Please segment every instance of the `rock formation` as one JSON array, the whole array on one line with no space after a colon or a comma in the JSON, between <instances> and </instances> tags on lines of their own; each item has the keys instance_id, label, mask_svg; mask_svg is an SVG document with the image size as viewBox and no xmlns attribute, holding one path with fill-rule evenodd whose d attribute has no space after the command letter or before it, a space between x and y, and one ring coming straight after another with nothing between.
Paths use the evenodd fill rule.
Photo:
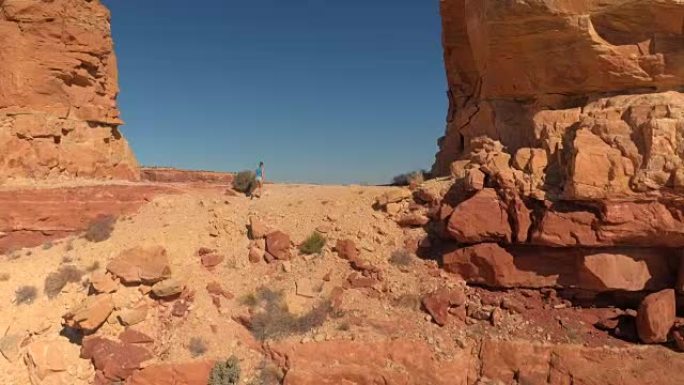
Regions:
<instances>
[{"instance_id":1,"label":"rock formation","mask_svg":"<svg viewBox=\"0 0 684 385\"><path fill-rule=\"evenodd\" d=\"M425 204L434 238L438 238L437 251L446 270L459 275L473 284L499 288L561 288L569 299L580 301L601 298L634 308L651 292L678 290L677 307L683 309L684 258L680 250L684 243L684 62L684 3L675 0L643 1L492 1L442 0L441 5L446 68L448 77L450 106L446 134L441 140L433 171L437 176L448 176L449 188L420 186L413 196ZM671 323L645 337L646 342L665 342ZM648 329L648 320L673 317L659 313L642 319L642 329ZM442 199L435 199L435 190Z\"/></svg>"},{"instance_id":2,"label":"rock formation","mask_svg":"<svg viewBox=\"0 0 684 385\"><path fill-rule=\"evenodd\" d=\"M116 103L118 90L116 61L110 31L110 13L99 1L73 0L44 1L4 0L0 2L0 61L4 64L0 76L0 180L11 178L50 179L63 178L138 179L138 165L130 149L118 129L122 123Z\"/></svg>"}]
</instances>

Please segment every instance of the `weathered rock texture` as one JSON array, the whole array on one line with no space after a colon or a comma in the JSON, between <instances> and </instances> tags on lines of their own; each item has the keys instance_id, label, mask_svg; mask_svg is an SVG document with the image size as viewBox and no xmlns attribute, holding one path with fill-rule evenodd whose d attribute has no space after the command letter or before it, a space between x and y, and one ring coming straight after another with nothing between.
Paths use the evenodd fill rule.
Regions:
<instances>
[{"instance_id":1,"label":"weathered rock texture","mask_svg":"<svg viewBox=\"0 0 684 385\"><path fill-rule=\"evenodd\" d=\"M73 0L40 1L15 0L2 0L0 4L0 62L4 63L0 76L0 180L11 178L52 179L58 178L139 179L137 163L126 141L117 128L122 124L116 102L118 90L116 61L110 31L110 13L99 1Z\"/></svg>"},{"instance_id":2,"label":"weathered rock texture","mask_svg":"<svg viewBox=\"0 0 684 385\"><path fill-rule=\"evenodd\" d=\"M676 0L549 1L545 0L498 1L442 0L441 5L446 68L448 76L450 106L446 136L442 137L433 172L452 177L452 189L441 193L442 201L422 198L420 187L415 197L431 207L435 234L447 241L440 251L445 268L473 283L495 287L555 287L590 293L631 292L642 298L649 292L672 288L682 291L684 265L680 250L684 245L684 74L684 2Z\"/></svg>"},{"instance_id":3,"label":"weathered rock texture","mask_svg":"<svg viewBox=\"0 0 684 385\"><path fill-rule=\"evenodd\" d=\"M148 168L141 168L141 178L145 181L163 183L202 183L228 185L232 185L234 177L233 173L209 171L190 170L186 170L171 168L152 167Z\"/></svg>"}]
</instances>

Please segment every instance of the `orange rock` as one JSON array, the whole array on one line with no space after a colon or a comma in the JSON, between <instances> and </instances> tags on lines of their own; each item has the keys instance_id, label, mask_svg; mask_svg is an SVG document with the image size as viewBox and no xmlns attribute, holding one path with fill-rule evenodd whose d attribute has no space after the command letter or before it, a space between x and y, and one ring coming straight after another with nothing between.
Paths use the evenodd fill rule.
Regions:
<instances>
[{"instance_id":1,"label":"orange rock","mask_svg":"<svg viewBox=\"0 0 684 385\"><path fill-rule=\"evenodd\" d=\"M425 295L422 299L422 304L438 325L442 326L446 325L448 318L448 312L451 306L462 306L466 302L465 294L462 288L456 289L441 288L429 294Z\"/></svg>"},{"instance_id":2,"label":"orange rock","mask_svg":"<svg viewBox=\"0 0 684 385\"><path fill-rule=\"evenodd\" d=\"M393 385L422 385L426 384L437 385L467 385L468 369L472 358L462 352L448 358L440 359L436 358L426 343L416 341L398 340L389 342L367 342L331 341L318 343L292 344L282 343L269 346L272 356L286 361L290 364L283 383L289 385L349 384L366 385L382 384Z\"/></svg>"},{"instance_id":3,"label":"orange rock","mask_svg":"<svg viewBox=\"0 0 684 385\"><path fill-rule=\"evenodd\" d=\"M290 238L288 235L280 231L270 232L266 237L266 251L274 257L279 260L288 260L291 256L290 249L292 245Z\"/></svg>"},{"instance_id":4,"label":"orange rock","mask_svg":"<svg viewBox=\"0 0 684 385\"><path fill-rule=\"evenodd\" d=\"M137 247L126 250L113 260L107 266L107 270L114 275L120 278L125 283L154 283L170 277L171 272L165 248L159 246L145 248Z\"/></svg>"},{"instance_id":5,"label":"orange rock","mask_svg":"<svg viewBox=\"0 0 684 385\"><path fill-rule=\"evenodd\" d=\"M194 385L206 385L209 381L210 372L214 365L214 361L200 361L196 362L171 364L165 364L149 366L142 370L136 372L126 381L125 385L167 385L171 384Z\"/></svg>"},{"instance_id":6,"label":"orange rock","mask_svg":"<svg viewBox=\"0 0 684 385\"><path fill-rule=\"evenodd\" d=\"M350 261L358 259L359 255L359 252L356 246L354 241L350 239L341 239L343 240L338 240L336 244L335 249L339 257Z\"/></svg>"},{"instance_id":7,"label":"orange rock","mask_svg":"<svg viewBox=\"0 0 684 385\"><path fill-rule=\"evenodd\" d=\"M110 30L110 12L99 2L41 2L29 5L22 2L9 1L0 4L2 36L13 43L0 46L0 57L6 58L0 80L0 105L4 107L0 117L6 128L0 136L0 179L7 177L19 177L39 179L55 179L61 177L72 177L106 179L139 179L138 165L128 144L117 129L122 123L116 103L118 91L116 62ZM63 36L70 36L69 42L64 42Z\"/></svg>"},{"instance_id":8,"label":"orange rock","mask_svg":"<svg viewBox=\"0 0 684 385\"><path fill-rule=\"evenodd\" d=\"M110 294L100 294L95 296L89 296L80 304L75 308L71 310L63 316L64 321L67 326L74 328L81 329L88 332L96 331L107 319L113 310L114 303Z\"/></svg>"},{"instance_id":9,"label":"orange rock","mask_svg":"<svg viewBox=\"0 0 684 385\"><path fill-rule=\"evenodd\" d=\"M473 197L458 205L454 210L449 220L447 230L450 236L462 243L475 243L491 241L511 242L512 233L508 219L508 215L504 205L499 199L496 191L490 188L486 188L476 193Z\"/></svg>"},{"instance_id":10,"label":"orange rock","mask_svg":"<svg viewBox=\"0 0 684 385\"><path fill-rule=\"evenodd\" d=\"M643 343L662 343L667 341L668 335L675 321L676 316L675 291L671 289L667 289L662 291L648 295L642 302L637 313L637 329L639 337Z\"/></svg>"}]
</instances>

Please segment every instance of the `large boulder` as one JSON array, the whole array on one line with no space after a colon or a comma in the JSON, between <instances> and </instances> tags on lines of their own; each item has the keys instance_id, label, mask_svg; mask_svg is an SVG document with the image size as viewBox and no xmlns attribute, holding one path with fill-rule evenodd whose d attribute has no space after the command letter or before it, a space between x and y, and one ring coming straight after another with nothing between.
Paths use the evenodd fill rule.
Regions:
<instances>
[{"instance_id":1,"label":"large boulder","mask_svg":"<svg viewBox=\"0 0 684 385\"><path fill-rule=\"evenodd\" d=\"M279 260L286 260L290 259L291 255L290 251L292 244L290 236L281 231L276 231L269 233L266 237L266 251L274 257Z\"/></svg>"},{"instance_id":2,"label":"large boulder","mask_svg":"<svg viewBox=\"0 0 684 385\"><path fill-rule=\"evenodd\" d=\"M75 347L69 343L67 339L57 339L59 340L36 341L27 346L25 360L28 371L30 380L32 385L50 384L51 385L69 385L73 384L74 379L68 372L69 368L71 352Z\"/></svg>"},{"instance_id":3,"label":"large boulder","mask_svg":"<svg viewBox=\"0 0 684 385\"><path fill-rule=\"evenodd\" d=\"M642 302L637 313L637 329L639 337L643 343L662 343L667 341L669 333L675 321L676 315L675 290L667 289L659 292L648 295Z\"/></svg>"},{"instance_id":4,"label":"large boulder","mask_svg":"<svg viewBox=\"0 0 684 385\"><path fill-rule=\"evenodd\" d=\"M83 340L81 352L81 358L92 360L94 367L106 378L111 381L119 381L124 380L130 376L134 371L140 369L142 363L153 358L152 354L146 349L136 344L115 341L100 337L90 337Z\"/></svg>"},{"instance_id":5,"label":"large boulder","mask_svg":"<svg viewBox=\"0 0 684 385\"><path fill-rule=\"evenodd\" d=\"M151 284L168 278L171 274L171 270L167 256L166 250L161 246L143 247L138 246L124 251L120 254L107 265L107 270L126 284L135 284L142 283Z\"/></svg>"},{"instance_id":6,"label":"large boulder","mask_svg":"<svg viewBox=\"0 0 684 385\"><path fill-rule=\"evenodd\" d=\"M512 232L509 222L508 214L505 206L498 196L496 190L490 188L486 188L476 193L476 195L458 205L454 210L448 222L447 231L450 236L459 242L466 243L495 242L511 242Z\"/></svg>"},{"instance_id":7,"label":"large boulder","mask_svg":"<svg viewBox=\"0 0 684 385\"><path fill-rule=\"evenodd\" d=\"M514 262L514 257L506 250L497 244L493 243L483 243L468 247L462 248L446 254L443 257L444 268L448 271L457 274L470 283L500 288L529 287L541 287L556 286L558 276L537 274L533 271L525 271L518 268Z\"/></svg>"}]
</instances>

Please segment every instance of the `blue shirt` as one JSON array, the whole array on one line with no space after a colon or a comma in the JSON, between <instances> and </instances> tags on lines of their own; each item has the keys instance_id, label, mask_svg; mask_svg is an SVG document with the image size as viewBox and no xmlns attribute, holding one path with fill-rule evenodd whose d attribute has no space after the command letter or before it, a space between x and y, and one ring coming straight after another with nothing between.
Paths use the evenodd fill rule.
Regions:
<instances>
[{"instance_id":1,"label":"blue shirt","mask_svg":"<svg viewBox=\"0 0 684 385\"><path fill-rule=\"evenodd\" d=\"M257 177L261 178L263 173L262 168L260 167L256 169L256 177Z\"/></svg>"}]
</instances>

